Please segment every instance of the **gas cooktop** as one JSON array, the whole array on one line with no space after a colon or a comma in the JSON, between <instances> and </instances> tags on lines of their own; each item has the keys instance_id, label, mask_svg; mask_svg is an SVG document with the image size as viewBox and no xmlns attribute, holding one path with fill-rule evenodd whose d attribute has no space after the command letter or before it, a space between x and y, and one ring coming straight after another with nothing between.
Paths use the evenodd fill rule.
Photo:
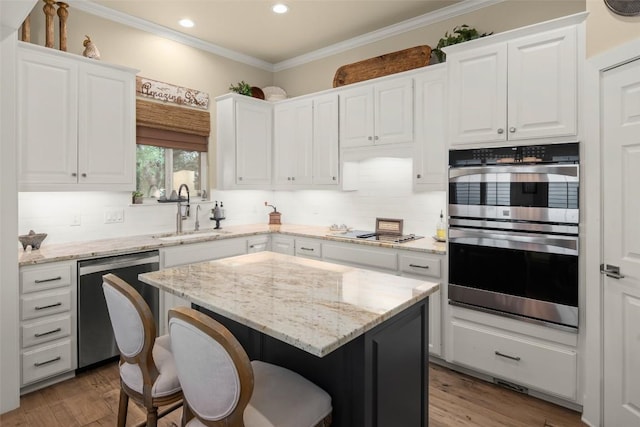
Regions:
<instances>
[{"instance_id":1,"label":"gas cooktop","mask_svg":"<svg viewBox=\"0 0 640 427\"><path fill-rule=\"evenodd\" d=\"M423 236L418 236L414 234L405 235L385 234L376 233L372 231L353 230L342 233L332 233L331 236L349 239L354 239L372 241L376 241L392 243L402 243L423 238Z\"/></svg>"}]
</instances>

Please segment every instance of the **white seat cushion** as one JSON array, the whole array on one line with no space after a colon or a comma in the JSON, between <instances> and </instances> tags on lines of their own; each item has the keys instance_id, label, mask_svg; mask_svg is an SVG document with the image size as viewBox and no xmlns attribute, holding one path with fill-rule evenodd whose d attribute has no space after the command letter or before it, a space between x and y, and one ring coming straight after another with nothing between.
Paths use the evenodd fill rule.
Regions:
<instances>
[{"instance_id":1,"label":"white seat cushion","mask_svg":"<svg viewBox=\"0 0 640 427\"><path fill-rule=\"evenodd\" d=\"M332 411L330 396L323 390L293 371L274 365L258 361L252 361L251 364L253 369L255 382L253 394L244 414L245 427L314 427ZM207 427L195 418L188 423L186 427Z\"/></svg>"},{"instance_id":2,"label":"white seat cushion","mask_svg":"<svg viewBox=\"0 0 640 427\"><path fill-rule=\"evenodd\" d=\"M177 374L174 358L170 350L170 340L168 334L156 339L153 350L153 356L159 375L152 388L152 397L158 397L168 396L181 390ZM123 382L131 389L139 393L142 393L143 380L141 371L138 365L123 363L120 367L120 376Z\"/></svg>"}]
</instances>

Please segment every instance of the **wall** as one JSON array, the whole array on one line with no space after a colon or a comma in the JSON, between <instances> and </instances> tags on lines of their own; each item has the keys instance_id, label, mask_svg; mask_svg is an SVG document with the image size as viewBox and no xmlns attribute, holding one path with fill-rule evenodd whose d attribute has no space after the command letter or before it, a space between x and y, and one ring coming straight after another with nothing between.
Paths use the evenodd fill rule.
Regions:
<instances>
[{"instance_id":1,"label":"wall","mask_svg":"<svg viewBox=\"0 0 640 427\"><path fill-rule=\"evenodd\" d=\"M466 24L474 27L480 32L501 32L552 19L585 11L585 0L540 1L530 0L510 0L461 16L440 22L377 42L366 45L326 58L275 73L274 84L283 88L290 97L332 88L335 71L341 66L380 55L414 46L426 44L434 48L446 31L450 32L455 26Z\"/></svg>"},{"instance_id":2,"label":"wall","mask_svg":"<svg viewBox=\"0 0 640 427\"><path fill-rule=\"evenodd\" d=\"M342 224L361 229L374 229L376 217L403 218L406 232L429 236L433 234L440 210L445 208L445 192L412 193L412 167L410 159L378 158L360 163L357 174L358 190L350 192L318 190L282 191L212 191L211 200L224 201L227 219L221 222L221 226L267 222L270 209L264 206L265 201L276 206L282 214L282 222L326 226L333 224ZM130 205L130 194L119 192L76 192L26 193L19 193L19 231L21 235L31 230L49 233L43 245L132 235L161 233L176 231L176 205L170 204ZM199 217L201 229L211 228L216 224L208 219L214 202L202 202ZM123 210L124 223L104 224L105 213L111 210ZM183 230L194 230L196 207L198 202L193 202L190 216L183 224ZM81 226L71 226L71 217L80 214Z\"/></svg>"},{"instance_id":3,"label":"wall","mask_svg":"<svg viewBox=\"0 0 640 427\"><path fill-rule=\"evenodd\" d=\"M589 15L587 19L587 57L589 58L632 40L640 38L640 16L628 17L621 16L611 12L602 0L587 0L586 5Z\"/></svg>"}]
</instances>

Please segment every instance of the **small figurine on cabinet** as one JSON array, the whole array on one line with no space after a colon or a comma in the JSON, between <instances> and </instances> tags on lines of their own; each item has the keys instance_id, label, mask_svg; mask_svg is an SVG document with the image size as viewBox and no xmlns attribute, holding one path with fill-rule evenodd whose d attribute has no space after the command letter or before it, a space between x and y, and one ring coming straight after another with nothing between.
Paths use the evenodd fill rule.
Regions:
<instances>
[{"instance_id":1,"label":"small figurine on cabinet","mask_svg":"<svg viewBox=\"0 0 640 427\"><path fill-rule=\"evenodd\" d=\"M100 60L100 53L95 44L93 43L88 35L85 35L86 39L83 41L83 45L85 48L82 54L86 57L89 58L93 59Z\"/></svg>"}]
</instances>

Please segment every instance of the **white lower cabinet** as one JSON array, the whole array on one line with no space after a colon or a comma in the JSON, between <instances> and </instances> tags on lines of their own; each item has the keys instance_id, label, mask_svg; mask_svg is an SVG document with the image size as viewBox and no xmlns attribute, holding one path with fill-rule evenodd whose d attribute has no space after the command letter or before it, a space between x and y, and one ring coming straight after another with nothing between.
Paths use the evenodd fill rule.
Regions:
<instances>
[{"instance_id":1,"label":"white lower cabinet","mask_svg":"<svg viewBox=\"0 0 640 427\"><path fill-rule=\"evenodd\" d=\"M76 335L76 297L77 283L75 262L62 262L42 265L24 266L20 268L20 315L21 387L37 388L38 381L44 382L58 375L67 374L72 375L77 366Z\"/></svg>"},{"instance_id":2,"label":"white lower cabinet","mask_svg":"<svg viewBox=\"0 0 640 427\"><path fill-rule=\"evenodd\" d=\"M234 239L228 239L199 243L187 244L161 249L160 253L161 263L161 268L169 268L187 264L207 261L234 256L246 254L248 249L248 241L244 238L238 238ZM191 306L188 301L178 296L166 292L160 291L160 324L157 325L159 333L165 335L168 323L168 311L172 308L179 306Z\"/></svg>"},{"instance_id":3,"label":"white lower cabinet","mask_svg":"<svg viewBox=\"0 0 640 427\"><path fill-rule=\"evenodd\" d=\"M258 236L260 237L252 238L247 240L247 253L252 253L264 251L269 251L271 247L270 242L269 236Z\"/></svg>"},{"instance_id":4,"label":"white lower cabinet","mask_svg":"<svg viewBox=\"0 0 640 427\"><path fill-rule=\"evenodd\" d=\"M307 239L303 239L295 238L295 255L304 257L313 258L322 258L322 245L320 241L313 240Z\"/></svg>"},{"instance_id":5,"label":"white lower cabinet","mask_svg":"<svg viewBox=\"0 0 640 427\"><path fill-rule=\"evenodd\" d=\"M445 288L446 278L441 272L444 256L435 254L407 253L400 251L398 258L400 275L407 277L436 281L441 284L441 288ZM442 353L442 304L444 299L442 290L439 290L429 296L429 353L441 357Z\"/></svg>"},{"instance_id":6,"label":"white lower cabinet","mask_svg":"<svg viewBox=\"0 0 640 427\"><path fill-rule=\"evenodd\" d=\"M271 244L271 251L279 253L289 255L295 255L295 239L291 237L275 235L273 234Z\"/></svg>"},{"instance_id":7,"label":"white lower cabinet","mask_svg":"<svg viewBox=\"0 0 640 427\"><path fill-rule=\"evenodd\" d=\"M450 362L464 366L507 382L575 402L578 398L577 383L577 334L532 324L456 307L452 307L452 317L450 325Z\"/></svg>"}]
</instances>

